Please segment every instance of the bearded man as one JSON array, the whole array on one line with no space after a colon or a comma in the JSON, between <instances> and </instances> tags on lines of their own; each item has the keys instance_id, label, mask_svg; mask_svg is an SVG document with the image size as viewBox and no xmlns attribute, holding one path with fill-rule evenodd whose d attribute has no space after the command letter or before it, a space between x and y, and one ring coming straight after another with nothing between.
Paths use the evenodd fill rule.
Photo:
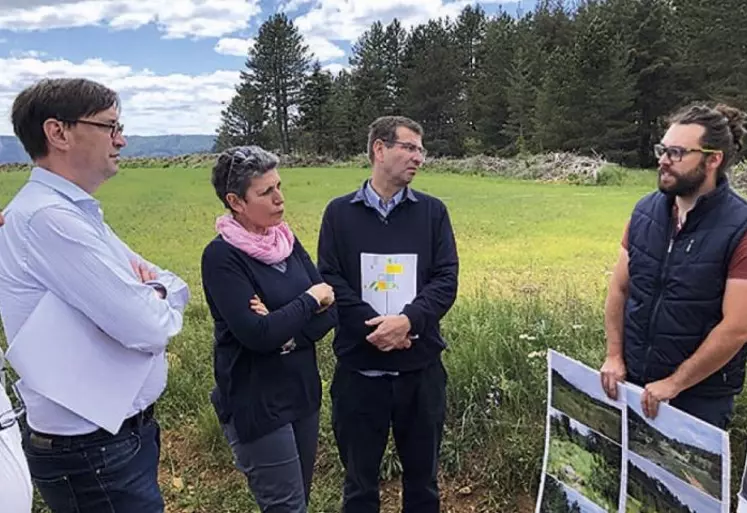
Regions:
<instances>
[{"instance_id":1,"label":"bearded man","mask_svg":"<svg viewBox=\"0 0 747 513\"><path fill-rule=\"evenodd\" d=\"M654 149L659 165L658 190L642 198L635 207L625 232L619 258L612 275L605 306L607 357L601 369L601 383L610 399L618 398L617 383L625 380L645 388L641 398L643 413L653 419L662 401L725 430L731 419L735 395L742 390L745 376L747 320L744 310L747 298L747 202L730 187L727 174L741 153L745 114L726 105L692 105L674 114L667 132Z\"/></svg>"}]
</instances>

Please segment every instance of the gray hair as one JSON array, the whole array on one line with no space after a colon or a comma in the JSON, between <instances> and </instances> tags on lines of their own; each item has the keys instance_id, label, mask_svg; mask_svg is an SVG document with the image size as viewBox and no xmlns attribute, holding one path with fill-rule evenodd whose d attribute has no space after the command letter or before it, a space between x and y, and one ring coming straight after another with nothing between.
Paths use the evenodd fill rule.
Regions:
<instances>
[{"instance_id":1,"label":"gray hair","mask_svg":"<svg viewBox=\"0 0 747 513\"><path fill-rule=\"evenodd\" d=\"M220 154L212 170L212 177L211 181L215 189L216 194L226 208L230 209L230 205L226 199L227 194L232 193L243 198L251 184L252 178L261 176L277 167L280 159L274 154L267 151L256 145L231 147L225 150Z\"/></svg>"}]
</instances>

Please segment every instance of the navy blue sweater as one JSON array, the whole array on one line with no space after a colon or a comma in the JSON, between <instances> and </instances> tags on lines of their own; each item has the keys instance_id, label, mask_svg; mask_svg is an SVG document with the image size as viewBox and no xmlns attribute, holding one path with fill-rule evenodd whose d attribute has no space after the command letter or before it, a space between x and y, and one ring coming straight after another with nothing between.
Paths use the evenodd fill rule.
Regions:
<instances>
[{"instance_id":1,"label":"navy blue sweater","mask_svg":"<svg viewBox=\"0 0 747 513\"><path fill-rule=\"evenodd\" d=\"M440 321L456 300L458 280L458 258L454 236L446 206L437 198L415 191L395 207L385 219L374 209L366 205L360 192L333 199L325 210L319 235L318 266L323 279L334 288L339 320L334 339L334 350L339 362L357 370L379 370L406 371L420 369L437 359L446 345L440 333ZM417 335L410 349L382 352L365 339L375 328L366 326L365 321L379 315L374 308L362 300L361 288L361 256L363 252L378 254L417 253L417 296L402 311L411 321L411 335Z\"/></svg>"},{"instance_id":2,"label":"navy blue sweater","mask_svg":"<svg viewBox=\"0 0 747 513\"><path fill-rule=\"evenodd\" d=\"M220 421L224 423L232 418L239 438L242 442L251 441L288 423L306 416L319 409L321 400L321 386L314 343L324 337L337 323L337 312L334 306L319 315L317 301L304 291L323 280L297 238L284 273L249 256L218 236L205 247L202 258L202 281L207 303L214 321L214 373L216 385L211 398ZM269 315L261 316L250 309L249 302L256 293L269 310ZM296 348L287 354L282 354L282 348L291 338L295 340Z\"/></svg>"}]
</instances>

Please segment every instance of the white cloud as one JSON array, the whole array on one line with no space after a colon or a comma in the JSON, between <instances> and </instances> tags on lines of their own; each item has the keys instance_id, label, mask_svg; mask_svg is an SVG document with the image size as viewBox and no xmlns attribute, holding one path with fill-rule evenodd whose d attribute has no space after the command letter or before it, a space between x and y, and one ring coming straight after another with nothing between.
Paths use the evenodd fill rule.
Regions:
<instances>
[{"instance_id":1,"label":"white cloud","mask_svg":"<svg viewBox=\"0 0 747 513\"><path fill-rule=\"evenodd\" d=\"M325 62L346 56L345 51L333 43L324 38L316 36L310 36L305 38L305 44L308 45L309 49L321 62ZM246 56L249 48L253 47L255 43L255 39L251 38L246 39L236 38L222 38L215 45L214 50L220 54L235 56Z\"/></svg>"},{"instance_id":2,"label":"white cloud","mask_svg":"<svg viewBox=\"0 0 747 513\"><path fill-rule=\"evenodd\" d=\"M167 38L202 37L219 37L245 28L251 18L261 12L259 0L172 0L165 2L154 0L66 0L59 2L48 0L38 0L31 2L24 0L2 0L4 8L0 16L0 29L16 31L26 31L101 25L120 30L137 28L154 22Z\"/></svg>"},{"instance_id":3,"label":"white cloud","mask_svg":"<svg viewBox=\"0 0 747 513\"><path fill-rule=\"evenodd\" d=\"M349 67L339 63L330 63L322 67L325 70L329 71L333 76L338 74L343 70L349 70Z\"/></svg>"},{"instance_id":4,"label":"white cloud","mask_svg":"<svg viewBox=\"0 0 747 513\"><path fill-rule=\"evenodd\" d=\"M325 38L317 36L305 36L305 42L308 46L310 51L322 62L324 62L346 56L345 52L339 47Z\"/></svg>"},{"instance_id":5,"label":"white cloud","mask_svg":"<svg viewBox=\"0 0 747 513\"><path fill-rule=\"evenodd\" d=\"M279 12L291 13L295 12L299 10L303 7L314 2L314 0L289 0L286 2L281 2L278 8Z\"/></svg>"},{"instance_id":6,"label":"white cloud","mask_svg":"<svg viewBox=\"0 0 747 513\"><path fill-rule=\"evenodd\" d=\"M459 0L448 2L441 0L377 0L373 2L366 0L313 0L313 6L308 12L296 18L294 22L305 35L337 40L354 41L376 21L388 24L395 16L407 28L426 22L430 19L449 16L454 19L465 6L476 2L465 0ZM502 0L481 0L481 5L506 3Z\"/></svg>"},{"instance_id":7,"label":"white cloud","mask_svg":"<svg viewBox=\"0 0 747 513\"><path fill-rule=\"evenodd\" d=\"M119 92L122 100L122 121L125 125L125 135L194 134L212 134L218 126L223 102L229 102L235 92L234 86L239 81L239 71L217 71L208 74L196 75L173 74L159 75L147 70L134 70L129 66L93 59L75 63L65 60L43 60L31 58L0 58L0 68L3 72L0 76L0 134L12 134L10 111L15 96L25 87L43 78L72 77L85 77L102 83Z\"/></svg>"},{"instance_id":8,"label":"white cloud","mask_svg":"<svg viewBox=\"0 0 747 513\"><path fill-rule=\"evenodd\" d=\"M220 54L236 56L247 56L249 48L254 47L255 40L251 38L246 39L232 38L223 38L218 41L214 48L215 51Z\"/></svg>"}]
</instances>

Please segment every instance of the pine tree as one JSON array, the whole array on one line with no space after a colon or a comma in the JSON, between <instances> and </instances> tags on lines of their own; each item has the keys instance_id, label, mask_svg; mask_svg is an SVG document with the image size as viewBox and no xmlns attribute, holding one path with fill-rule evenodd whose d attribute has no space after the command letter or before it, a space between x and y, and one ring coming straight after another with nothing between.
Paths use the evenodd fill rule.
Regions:
<instances>
[{"instance_id":1,"label":"pine tree","mask_svg":"<svg viewBox=\"0 0 747 513\"><path fill-rule=\"evenodd\" d=\"M385 30L381 22L377 21L364 33L352 47L350 61L354 92L359 107L357 111L359 124L359 137L365 137L366 126L377 117L393 113L395 103L389 87L390 78L387 67L388 43Z\"/></svg>"},{"instance_id":2,"label":"pine tree","mask_svg":"<svg viewBox=\"0 0 747 513\"><path fill-rule=\"evenodd\" d=\"M460 70L458 66L451 27L440 19L417 27L410 33L404 59L404 71L406 79L405 98L405 114L421 123L425 131L429 151L435 155L462 155L464 150L463 102L459 99L460 85Z\"/></svg>"},{"instance_id":3,"label":"pine tree","mask_svg":"<svg viewBox=\"0 0 747 513\"><path fill-rule=\"evenodd\" d=\"M634 105L638 138L638 155L636 165L643 167L655 166L656 162L651 147L663 134L659 132L663 119L673 111L682 100L682 91L688 89L687 83L682 79L681 66L677 65L681 58L680 50L675 43L673 28L674 13L669 3L658 0L622 0L633 4L633 18L629 29L623 32L632 34L631 63L631 72L636 79Z\"/></svg>"},{"instance_id":4,"label":"pine tree","mask_svg":"<svg viewBox=\"0 0 747 513\"><path fill-rule=\"evenodd\" d=\"M303 42L303 37L290 19L283 13L272 15L260 28L254 47L250 50L246 65L270 111L282 152L289 153L292 147L290 131L293 121L290 113L297 108L300 95L309 66L310 59L307 46Z\"/></svg>"},{"instance_id":5,"label":"pine tree","mask_svg":"<svg viewBox=\"0 0 747 513\"><path fill-rule=\"evenodd\" d=\"M398 19L395 18L386 28L385 33L386 46L385 47L384 59L386 74L386 85L388 96L388 103L387 108L389 114L396 114L400 112L402 108L404 84L403 59L407 41L407 32L402 26Z\"/></svg>"},{"instance_id":6,"label":"pine tree","mask_svg":"<svg viewBox=\"0 0 747 513\"><path fill-rule=\"evenodd\" d=\"M327 71L322 70L319 61L315 61L312 72L307 79L301 94L299 110L300 114L299 126L303 133L303 139L307 141L308 149L318 154L330 154L333 149L332 116L330 109L330 99L332 95L333 80L331 74Z\"/></svg>"},{"instance_id":7,"label":"pine tree","mask_svg":"<svg viewBox=\"0 0 747 513\"><path fill-rule=\"evenodd\" d=\"M477 89L479 74L484 62L485 53L484 48L487 20L484 10L480 6L474 7L469 5L464 8L455 22L454 31L454 40L456 57L461 75L460 79L461 83L460 99L465 103L465 116L464 123L469 132L475 131L479 114L479 93Z\"/></svg>"},{"instance_id":8,"label":"pine tree","mask_svg":"<svg viewBox=\"0 0 747 513\"><path fill-rule=\"evenodd\" d=\"M212 151L219 152L231 146L256 144L265 146L268 142L265 129L266 117L263 100L257 88L252 82L251 77L242 72L242 81L236 89L237 93L232 99L226 109L221 112L221 124L217 132L217 137Z\"/></svg>"},{"instance_id":9,"label":"pine tree","mask_svg":"<svg viewBox=\"0 0 747 513\"><path fill-rule=\"evenodd\" d=\"M480 60L482 64L478 71L478 76L475 86L475 98L474 102L475 116L475 126L481 145L482 150L491 153L495 153L512 142L504 133L504 128L509 116L508 91L510 83L510 70L514 54L514 19L504 12L487 23L485 39L480 50Z\"/></svg>"},{"instance_id":10,"label":"pine tree","mask_svg":"<svg viewBox=\"0 0 747 513\"><path fill-rule=\"evenodd\" d=\"M332 128L333 150L334 154L339 157L346 157L360 153L365 150L366 140L360 137L360 127L358 123L357 111L359 107L353 86L353 80L351 74L344 70L333 79L331 98L329 102Z\"/></svg>"},{"instance_id":11,"label":"pine tree","mask_svg":"<svg viewBox=\"0 0 747 513\"><path fill-rule=\"evenodd\" d=\"M501 133L508 138L511 150L522 154L528 152L532 141L533 129L532 121L536 96L536 89L531 79L531 55L524 45L519 44L515 50L508 74L508 86L506 92L508 111L508 118Z\"/></svg>"}]
</instances>

